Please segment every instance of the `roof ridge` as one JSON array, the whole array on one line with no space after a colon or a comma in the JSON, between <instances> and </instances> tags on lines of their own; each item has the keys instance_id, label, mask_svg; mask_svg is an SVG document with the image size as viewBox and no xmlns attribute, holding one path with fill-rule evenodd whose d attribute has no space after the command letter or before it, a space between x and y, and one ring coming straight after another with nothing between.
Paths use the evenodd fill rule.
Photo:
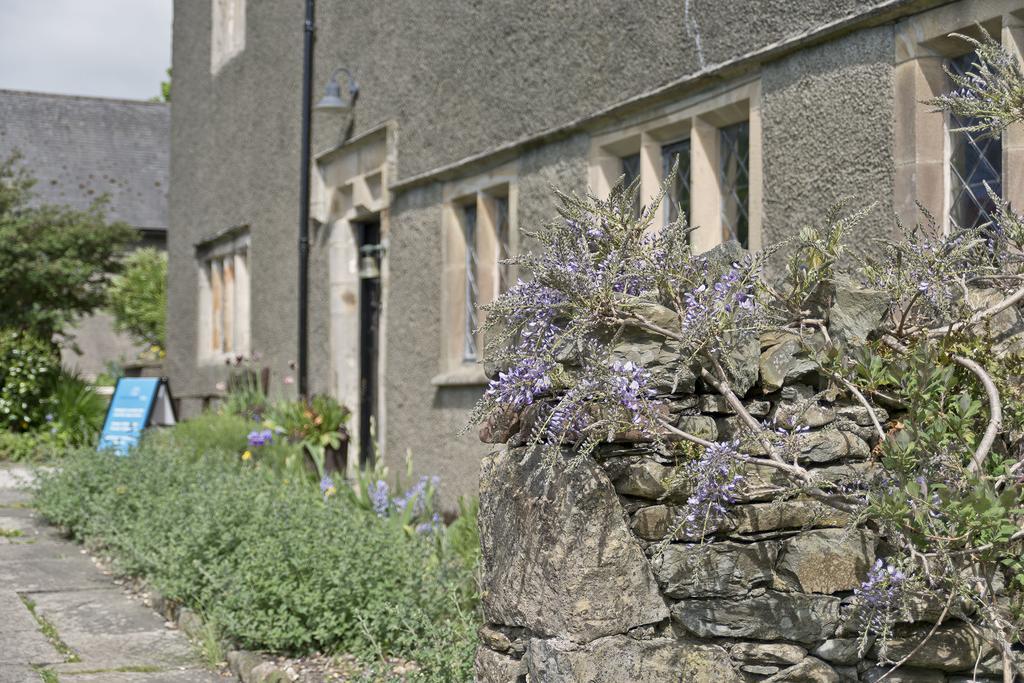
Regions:
<instances>
[{"instance_id":1,"label":"roof ridge","mask_svg":"<svg viewBox=\"0 0 1024 683\"><path fill-rule=\"evenodd\" d=\"M47 97L71 100L86 100L137 105L169 107L170 102L144 100L98 96L64 94L41 91L34 91L0 88L0 95L9 94L24 95L36 97Z\"/></svg>"}]
</instances>

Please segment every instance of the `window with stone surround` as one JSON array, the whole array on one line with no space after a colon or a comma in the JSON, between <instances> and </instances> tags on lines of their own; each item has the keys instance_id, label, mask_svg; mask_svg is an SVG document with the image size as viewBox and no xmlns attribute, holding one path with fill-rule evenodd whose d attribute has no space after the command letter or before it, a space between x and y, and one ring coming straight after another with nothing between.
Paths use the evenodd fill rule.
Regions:
<instances>
[{"instance_id":1,"label":"window with stone surround","mask_svg":"<svg viewBox=\"0 0 1024 683\"><path fill-rule=\"evenodd\" d=\"M936 110L924 102L954 88L947 72L962 74L972 71L975 56L966 42L948 34L957 33L981 39L983 29L1019 59L1024 38L1024 15L1019 2L1000 0L969 2L964 0L909 17L897 23L894 88L896 121L894 139L896 212L906 226L923 221L917 203L934 215L946 233L987 223L992 206L985 185L1017 207L1024 203L1024 126L1015 123L996 138L984 138L970 131L959 130L973 123Z\"/></svg>"},{"instance_id":2,"label":"window with stone surround","mask_svg":"<svg viewBox=\"0 0 1024 683\"><path fill-rule=\"evenodd\" d=\"M761 204L761 160L760 83L755 77L734 83L635 115L611 131L600 133L593 138L590 159L590 186L598 196L606 195L619 177L640 178L641 190L637 207L646 206L657 193L663 180L675 172L669 191L655 215L655 225L667 225L685 214L690 225L697 226L690 239L695 251L703 252L726 240L735 239L745 246L756 249L760 246Z\"/></svg>"},{"instance_id":3,"label":"window with stone surround","mask_svg":"<svg viewBox=\"0 0 1024 683\"><path fill-rule=\"evenodd\" d=\"M215 74L224 65L243 50L245 45L246 0L212 0L211 73Z\"/></svg>"},{"instance_id":4,"label":"window with stone surround","mask_svg":"<svg viewBox=\"0 0 1024 683\"><path fill-rule=\"evenodd\" d=\"M666 209L663 213L665 225L679 220L679 216L691 216L691 204L690 200L691 192L691 149L690 140L687 138L661 146L662 166L662 178L667 178L674 173L672 185L665 198Z\"/></svg>"},{"instance_id":5,"label":"window with stone surround","mask_svg":"<svg viewBox=\"0 0 1024 683\"><path fill-rule=\"evenodd\" d=\"M433 382L439 385L466 384L483 384L485 380L480 363L483 355L484 341L479 330L485 318L484 307L515 282L516 274L513 266L502 262L516 253L518 245L515 209L516 188L512 174L505 170L464 181L450 183L446 186L443 222L443 248L444 270L442 292L442 333L441 370Z\"/></svg>"},{"instance_id":6,"label":"window with stone surround","mask_svg":"<svg viewBox=\"0 0 1024 683\"><path fill-rule=\"evenodd\" d=\"M250 283L248 253L249 247L248 231L238 230L229 235L202 244L199 249L199 357L211 361L220 361L236 355L248 355L250 351Z\"/></svg>"},{"instance_id":7,"label":"window with stone surround","mask_svg":"<svg viewBox=\"0 0 1024 683\"><path fill-rule=\"evenodd\" d=\"M949 149L948 174L950 186L950 205L949 220L951 229L964 228L969 229L990 222L995 208L988 189L1001 197L1002 161L1002 136L984 136L978 131L969 129L981 122L975 117L962 118L948 113L946 120L949 138ZM973 52L945 60L946 72L962 77L968 76L976 71ZM949 88L954 87L950 78Z\"/></svg>"}]
</instances>

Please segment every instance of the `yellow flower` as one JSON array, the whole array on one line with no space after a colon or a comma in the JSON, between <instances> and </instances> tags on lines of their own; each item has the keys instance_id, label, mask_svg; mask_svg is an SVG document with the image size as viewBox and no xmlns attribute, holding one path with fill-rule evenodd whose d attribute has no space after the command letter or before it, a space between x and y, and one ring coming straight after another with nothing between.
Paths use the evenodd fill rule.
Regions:
<instances>
[{"instance_id":1,"label":"yellow flower","mask_svg":"<svg viewBox=\"0 0 1024 683\"><path fill-rule=\"evenodd\" d=\"M326 489L324 493L325 497L329 497L337 493L335 486L331 486Z\"/></svg>"},{"instance_id":2,"label":"yellow flower","mask_svg":"<svg viewBox=\"0 0 1024 683\"><path fill-rule=\"evenodd\" d=\"M241 458L243 461L247 461L251 459L252 455L251 451L247 450L242 454Z\"/></svg>"}]
</instances>

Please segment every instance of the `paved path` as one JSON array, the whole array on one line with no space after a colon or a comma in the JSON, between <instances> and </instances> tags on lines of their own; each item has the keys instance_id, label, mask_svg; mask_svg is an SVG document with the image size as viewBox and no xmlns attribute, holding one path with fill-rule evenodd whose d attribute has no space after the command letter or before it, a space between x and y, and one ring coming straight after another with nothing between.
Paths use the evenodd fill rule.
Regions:
<instances>
[{"instance_id":1,"label":"paved path","mask_svg":"<svg viewBox=\"0 0 1024 683\"><path fill-rule=\"evenodd\" d=\"M57 679L62 683L223 683L225 679L199 665L196 651L181 632L167 628L162 618L114 584L76 544L61 537L28 507L32 497L21 489L32 480L29 469L0 465L0 683L51 683Z\"/></svg>"}]
</instances>

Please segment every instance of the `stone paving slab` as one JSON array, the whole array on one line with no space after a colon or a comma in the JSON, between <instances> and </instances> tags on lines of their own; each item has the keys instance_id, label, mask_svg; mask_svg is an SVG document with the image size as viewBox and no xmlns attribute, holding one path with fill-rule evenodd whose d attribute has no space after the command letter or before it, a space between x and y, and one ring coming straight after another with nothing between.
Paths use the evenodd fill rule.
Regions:
<instances>
[{"instance_id":1,"label":"stone paving slab","mask_svg":"<svg viewBox=\"0 0 1024 683\"><path fill-rule=\"evenodd\" d=\"M1 590L0 595L0 635L17 632L27 631L34 632L38 630L38 624L26 607L20 596L12 590Z\"/></svg>"},{"instance_id":2,"label":"stone paving slab","mask_svg":"<svg viewBox=\"0 0 1024 683\"><path fill-rule=\"evenodd\" d=\"M64 658L38 630L6 633L0 634L0 640L3 646L0 650L0 671L14 665L52 665L64 662Z\"/></svg>"},{"instance_id":3,"label":"stone paving slab","mask_svg":"<svg viewBox=\"0 0 1024 683\"><path fill-rule=\"evenodd\" d=\"M58 630L62 640L78 655L81 661L61 663L51 667L59 673L67 673L100 669L116 669L135 666L148 666L166 669L198 667L196 650L181 632L168 630L162 633L152 632L120 634L115 633L93 634L77 632L65 633Z\"/></svg>"},{"instance_id":4,"label":"stone paving slab","mask_svg":"<svg viewBox=\"0 0 1024 683\"><path fill-rule=\"evenodd\" d=\"M10 537L6 540L46 539L65 540L61 534L53 527L47 524L35 515L23 515L21 510L13 511L15 514L8 515L4 509L0 509L0 529L4 530L21 532L21 536Z\"/></svg>"},{"instance_id":5,"label":"stone paving slab","mask_svg":"<svg viewBox=\"0 0 1024 683\"><path fill-rule=\"evenodd\" d=\"M153 672L100 671L95 673L76 674L65 679L61 678L62 683L66 680L70 683L224 683L225 679L215 674L186 669L188 670L172 670ZM31 679L35 682L39 679ZM4 680L0 678L0 683Z\"/></svg>"},{"instance_id":6,"label":"stone paving slab","mask_svg":"<svg viewBox=\"0 0 1024 683\"><path fill-rule=\"evenodd\" d=\"M27 507L28 501L22 504L13 503L6 506L0 503L0 517L8 518L8 517L28 519L33 519L38 517L38 513L29 507Z\"/></svg>"},{"instance_id":7,"label":"stone paving slab","mask_svg":"<svg viewBox=\"0 0 1024 683\"><path fill-rule=\"evenodd\" d=\"M17 490L33 480L30 468L0 465L0 529L23 531L24 536L0 539L0 683L40 683L41 675L31 667L38 664L61 676L61 681L75 683L212 683L225 680L219 673L207 670L199 663L197 651L182 632L167 628L163 618L123 591L81 551L81 546L62 537L24 505L31 500L30 494ZM36 615L51 624L61 642L76 654L79 661L69 662L40 630L40 625L22 600L22 595L34 602Z\"/></svg>"},{"instance_id":8,"label":"stone paving slab","mask_svg":"<svg viewBox=\"0 0 1024 683\"><path fill-rule=\"evenodd\" d=\"M0 562L0 586L23 593L29 593L97 588L110 585L110 579L102 574L86 556L67 556L62 559L51 558L9 562ZM0 557L3 556L6 546L0 546Z\"/></svg>"},{"instance_id":9,"label":"stone paving slab","mask_svg":"<svg viewBox=\"0 0 1024 683\"><path fill-rule=\"evenodd\" d=\"M144 633L156 633L162 636L167 630L163 621L140 602L128 598L121 589L111 587L97 589L63 592L48 592L32 596L36 606L36 613L41 615L56 627L66 642L72 633L93 634L113 633L120 635Z\"/></svg>"},{"instance_id":10,"label":"stone paving slab","mask_svg":"<svg viewBox=\"0 0 1024 683\"><path fill-rule=\"evenodd\" d=\"M27 666L12 664L0 665L0 683L39 683L41 679L40 675Z\"/></svg>"},{"instance_id":11,"label":"stone paving slab","mask_svg":"<svg viewBox=\"0 0 1024 683\"><path fill-rule=\"evenodd\" d=\"M25 491L10 489L6 489L0 488L0 509L7 509L20 507L31 503L32 497L31 493Z\"/></svg>"},{"instance_id":12,"label":"stone paving slab","mask_svg":"<svg viewBox=\"0 0 1024 683\"><path fill-rule=\"evenodd\" d=\"M85 555L80 546L70 544L65 541L45 539L13 539L6 543L0 540L0 563L22 562L40 560L63 560Z\"/></svg>"}]
</instances>

